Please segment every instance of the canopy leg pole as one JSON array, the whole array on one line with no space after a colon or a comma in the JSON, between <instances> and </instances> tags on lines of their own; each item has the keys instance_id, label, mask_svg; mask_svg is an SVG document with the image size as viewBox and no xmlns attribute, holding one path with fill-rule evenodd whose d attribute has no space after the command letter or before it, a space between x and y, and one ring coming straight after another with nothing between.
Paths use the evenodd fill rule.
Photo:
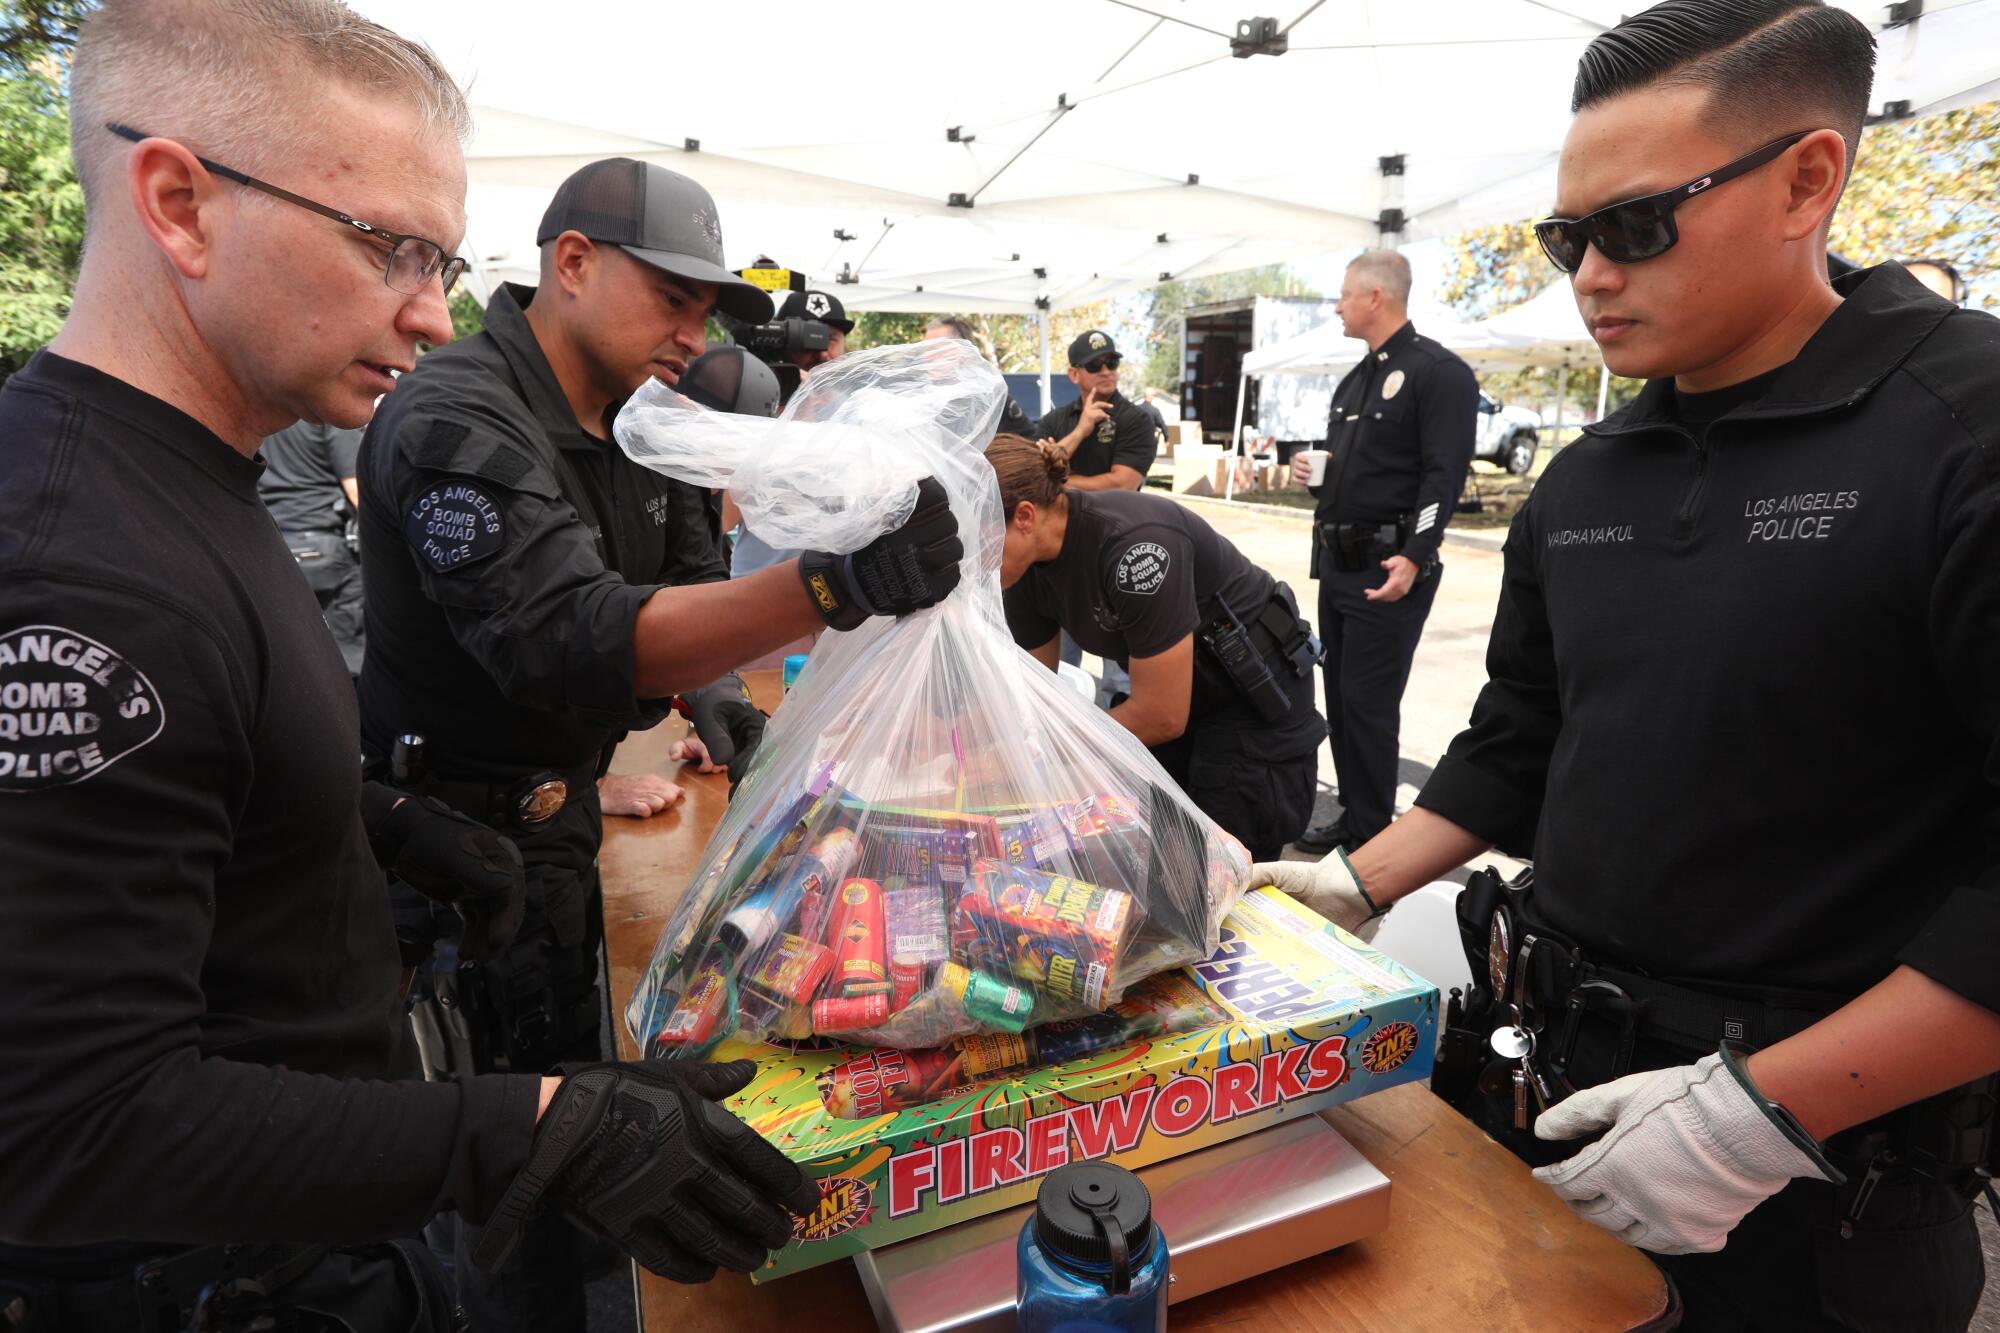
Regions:
<instances>
[{"instance_id":1,"label":"canopy leg pole","mask_svg":"<svg viewBox=\"0 0 2000 1333\"><path fill-rule=\"evenodd\" d=\"M1597 419L1601 422L1605 415L1608 398L1608 392L1610 373L1607 365L1601 365L1600 370L1600 378L1597 402Z\"/></svg>"},{"instance_id":2,"label":"canopy leg pole","mask_svg":"<svg viewBox=\"0 0 2000 1333\"><path fill-rule=\"evenodd\" d=\"M1044 416L1051 410L1051 377L1048 321L1050 313L1045 309L1037 309L1036 314L1039 342L1039 374L1041 411Z\"/></svg>"},{"instance_id":3,"label":"canopy leg pole","mask_svg":"<svg viewBox=\"0 0 2000 1333\"><path fill-rule=\"evenodd\" d=\"M1552 432L1552 447L1560 444L1560 433L1563 427L1569 371L1569 367L1565 364L1559 368L1555 421Z\"/></svg>"},{"instance_id":4,"label":"canopy leg pole","mask_svg":"<svg viewBox=\"0 0 2000 1333\"><path fill-rule=\"evenodd\" d=\"M1237 461L1241 454L1247 383L1249 376L1246 372L1239 376L1239 390L1236 403L1232 443L1227 470L1224 499L1233 499L1233 486L1237 468Z\"/></svg>"}]
</instances>

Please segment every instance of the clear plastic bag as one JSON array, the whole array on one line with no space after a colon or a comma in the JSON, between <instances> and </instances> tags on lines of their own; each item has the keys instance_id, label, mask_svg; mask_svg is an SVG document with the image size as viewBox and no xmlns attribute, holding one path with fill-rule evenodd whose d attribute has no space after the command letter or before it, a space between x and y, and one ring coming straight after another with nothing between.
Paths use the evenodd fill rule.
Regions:
<instances>
[{"instance_id":1,"label":"clear plastic bag","mask_svg":"<svg viewBox=\"0 0 2000 1333\"><path fill-rule=\"evenodd\" d=\"M754 534L775 546L852 552L908 517L920 478L934 475L946 489L967 550L960 585L937 608L823 635L781 708L666 931L625 1018L644 1050L655 1056L703 1055L731 1033L778 1042L817 1038L914 1048L1108 1011L1135 980L1205 958L1217 947L1221 921L1248 885L1245 849L1192 805L1139 742L1014 644L1004 618L998 575L1003 532L996 480L982 453L997 426L1006 389L997 371L962 340L940 340L856 353L814 370L777 420L713 414L653 381L620 412L615 436L634 460L697 485L726 485Z\"/></svg>"}]
</instances>

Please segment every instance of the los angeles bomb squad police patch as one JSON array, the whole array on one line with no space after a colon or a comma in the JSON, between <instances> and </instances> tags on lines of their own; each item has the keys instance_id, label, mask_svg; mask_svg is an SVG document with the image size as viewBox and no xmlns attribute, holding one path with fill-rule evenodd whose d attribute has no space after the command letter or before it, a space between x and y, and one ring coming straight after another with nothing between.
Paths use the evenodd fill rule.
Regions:
<instances>
[{"instance_id":1,"label":"los angeles bomb squad police patch","mask_svg":"<svg viewBox=\"0 0 2000 1333\"><path fill-rule=\"evenodd\" d=\"M436 572L445 573L483 559L499 551L504 541L504 523L501 508L480 485L454 478L435 485L419 495L406 514L404 536L417 555Z\"/></svg>"},{"instance_id":2,"label":"los angeles bomb squad police patch","mask_svg":"<svg viewBox=\"0 0 2000 1333\"><path fill-rule=\"evenodd\" d=\"M1164 583L1170 564L1170 555L1161 545L1151 542L1139 542L1129 547L1119 556L1114 572L1116 587L1121 592L1144 595L1155 594Z\"/></svg>"},{"instance_id":3,"label":"los angeles bomb squad police patch","mask_svg":"<svg viewBox=\"0 0 2000 1333\"><path fill-rule=\"evenodd\" d=\"M0 793L24 793L83 782L159 736L164 726L164 708L159 694L146 675L103 642L60 626L34 625L0 633Z\"/></svg>"}]
</instances>

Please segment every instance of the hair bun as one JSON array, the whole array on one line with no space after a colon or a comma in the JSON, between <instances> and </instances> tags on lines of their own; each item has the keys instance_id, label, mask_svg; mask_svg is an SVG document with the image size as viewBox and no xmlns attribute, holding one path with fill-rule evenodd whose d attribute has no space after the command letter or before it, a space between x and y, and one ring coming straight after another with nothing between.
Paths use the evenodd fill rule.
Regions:
<instances>
[{"instance_id":1,"label":"hair bun","mask_svg":"<svg viewBox=\"0 0 2000 1333\"><path fill-rule=\"evenodd\" d=\"M1070 472L1069 458L1059 443L1041 439L1038 443L1042 456L1043 463L1052 484L1059 488L1065 486Z\"/></svg>"}]
</instances>

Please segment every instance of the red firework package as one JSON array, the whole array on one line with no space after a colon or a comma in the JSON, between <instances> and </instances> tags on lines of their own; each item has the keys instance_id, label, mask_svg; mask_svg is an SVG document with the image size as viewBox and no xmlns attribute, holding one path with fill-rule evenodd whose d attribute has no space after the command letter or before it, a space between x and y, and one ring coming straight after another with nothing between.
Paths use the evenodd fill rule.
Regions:
<instances>
[{"instance_id":1,"label":"red firework package","mask_svg":"<svg viewBox=\"0 0 2000 1333\"><path fill-rule=\"evenodd\" d=\"M1190 802L1139 741L1012 644L1000 596L999 557L1004 530L992 472L983 455L1005 401L1004 381L969 347L945 341L861 352L814 370L777 420L707 412L663 384L644 386L620 412L615 435L634 460L696 485L728 488L752 532L775 547L852 553L909 518L920 480L935 477L954 514L965 553L957 588L934 608L821 635L805 670L787 694L662 936L625 1020L649 1054L704 1057L730 1038L792 1044L830 1042L915 1051L983 1034L1013 1041L976 1052L986 1062L1048 1025L1105 1014L1135 981L1207 959L1248 880L1249 856Z\"/></svg>"}]
</instances>

